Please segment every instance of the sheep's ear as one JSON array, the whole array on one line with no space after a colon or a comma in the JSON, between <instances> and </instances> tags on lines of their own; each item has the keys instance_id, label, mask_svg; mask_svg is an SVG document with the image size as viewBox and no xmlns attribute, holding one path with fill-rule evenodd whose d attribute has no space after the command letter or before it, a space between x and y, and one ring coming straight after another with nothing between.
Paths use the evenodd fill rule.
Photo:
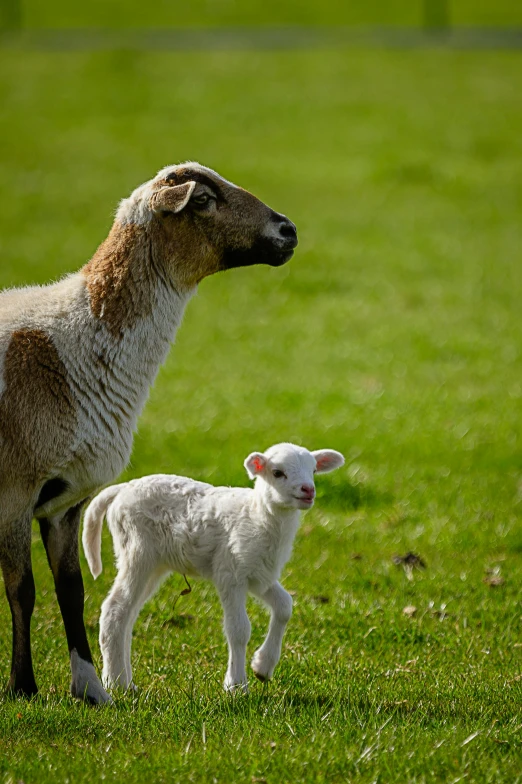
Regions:
<instances>
[{"instance_id":1,"label":"sheep's ear","mask_svg":"<svg viewBox=\"0 0 522 784\"><path fill-rule=\"evenodd\" d=\"M332 471L342 466L345 462L344 457L342 454L334 450L318 450L311 453L316 458L316 471L319 473L324 473Z\"/></svg>"},{"instance_id":2,"label":"sheep's ear","mask_svg":"<svg viewBox=\"0 0 522 784\"><path fill-rule=\"evenodd\" d=\"M158 212L165 211L173 213L177 213L184 209L190 199L196 185L195 181L191 181L175 186L165 186L161 188L152 195L150 199L150 206L154 212Z\"/></svg>"},{"instance_id":3,"label":"sheep's ear","mask_svg":"<svg viewBox=\"0 0 522 784\"><path fill-rule=\"evenodd\" d=\"M261 453L257 452L253 452L244 460L244 465L250 479L254 479L263 472L267 464L267 458Z\"/></svg>"}]
</instances>

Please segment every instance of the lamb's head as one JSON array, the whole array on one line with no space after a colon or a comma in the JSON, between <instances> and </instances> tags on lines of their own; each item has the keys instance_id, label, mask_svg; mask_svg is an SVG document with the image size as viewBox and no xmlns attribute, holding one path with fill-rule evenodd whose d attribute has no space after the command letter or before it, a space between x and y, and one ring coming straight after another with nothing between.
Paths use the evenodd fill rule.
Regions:
<instances>
[{"instance_id":1,"label":"lamb's head","mask_svg":"<svg viewBox=\"0 0 522 784\"><path fill-rule=\"evenodd\" d=\"M132 195L121 203L116 218L121 225L135 224L145 228L150 233L154 255L178 283L195 285L206 276L222 270L261 263L279 267L290 259L297 244L297 235L295 225L283 215L275 212L249 192L229 182L212 170L197 163L186 163L162 169L155 178L136 189Z\"/></svg>"},{"instance_id":2,"label":"lamb's head","mask_svg":"<svg viewBox=\"0 0 522 784\"><path fill-rule=\"evenodd\" d=\"M311 452L302 447L287 443L282 443L271 447L264 453L255 452L249 455L244 462L249 477L256 480L256 491L261 492L271 505L285 508L308 509L313 506L315 495L314 474L330 472L344 464L343 454L333 450L319 450Z\"/></svg>"}]
</instances>

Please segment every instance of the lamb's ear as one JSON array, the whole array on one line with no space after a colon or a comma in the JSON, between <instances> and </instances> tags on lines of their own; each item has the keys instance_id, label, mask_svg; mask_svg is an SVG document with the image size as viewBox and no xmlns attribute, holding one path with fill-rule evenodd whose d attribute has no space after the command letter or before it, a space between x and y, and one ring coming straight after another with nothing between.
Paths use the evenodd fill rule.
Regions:
<instances>
[{"instance_id":1,"label":"lamb's ear","mask_svg":"<svg viewBox=\"0 0 522 784\"><path fill-rule=\"evenodd\" d=\"M250 479L254 479L263 472L267 464L267 458L261 453L257 452L253 452L244 460L244 466Z\"/></svg>"},{"instance_id":2,"label":"lamb's ear","mask_svg":"<svg viewBox=\"0 0 522 784\"><path fill-rule=\"evenodd\" d=\"M158 212L165 211L173 213L177 213L184 209L190 199L196 185L195 181L190 181L176 186L165 186L161 188L152 195L150 199L150 206L154 212Z\"/></svg>"},{"instance_id":3,"label":"lamb's ear","mask_svg":"<svg viewBox=\"0 0 522 784\"><path fill-rule=\"evenodd\" d=\"M311 453L316 458L316 471L319 473L324 473L332 471L342 466L345 462L344 457L342 454L334 450L318 450Z\"/></svg>"}]
</instances>

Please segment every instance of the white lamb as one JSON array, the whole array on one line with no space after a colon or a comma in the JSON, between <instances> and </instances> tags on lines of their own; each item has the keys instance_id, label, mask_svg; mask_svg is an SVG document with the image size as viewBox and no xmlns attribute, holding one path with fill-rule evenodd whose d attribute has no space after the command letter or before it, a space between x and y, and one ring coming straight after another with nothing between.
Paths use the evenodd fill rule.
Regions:
<instances>
[{"instance_id":1,"label":"white lamb","mask_svg":"<svg viewBox=\"0 0 522 784\"><path fill-rule=\"evenodd\" d=\"M256 677L263 681L271 678L280 657L283 634L292 612L292 598L277 581L290 555L300 520L300 510L312 508L315 496L314 473L330 472L344 464L344 458L339 452L331 450L310 451L287 442L272 446L263 454L255 451L243 462L250 478L256 480L254 488L215 487L209 484L173 475L151 475L105 489L90 503L84 518L83 545L92 574L96 578L101 572L101 533L104 515L112 535L118 573L111 590L102 607L100 623L100 642L103 658L103 681L106 686L132 687L131 646L133 626L143 605L155 591L163 578L173 571L189 576L210 579L216 587L224 610L224 628L230 650L224 690L247 689L246 650L251 628L246 611L246 599L248 591L270 607L271 617L267 638L253 656L251 665Z\"/></svg>"}]
</instances>

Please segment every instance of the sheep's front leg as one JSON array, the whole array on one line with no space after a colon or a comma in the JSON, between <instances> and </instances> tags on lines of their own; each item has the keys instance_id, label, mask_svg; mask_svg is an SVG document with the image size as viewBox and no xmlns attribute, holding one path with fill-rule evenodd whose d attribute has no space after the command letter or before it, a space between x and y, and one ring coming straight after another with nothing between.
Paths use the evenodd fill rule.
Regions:
<instances>
[{"instance_id":1,"label":"sheep's front leg","mask_svg":"<svg viewBox=\"0 0 522 784\"><path fill-rule=\"evenodd\" d=\"M270 607L271 615L268 633L266 638L262 645L254 654L251 664L254 674L259 680L264 681L271 679L274 670L280 659L283 635L287 624L291 617L292 611L292 598L277 581L264 594L255 594Z\"/></svg>"},{"instance_id":2,"label":"sheep's front leg","mask_svg":"<svg viewBox=\"0 0 522 784\"><path fill-rule=\"evenodd\" d=\"M250 638L251 626L246 610L246 600L247 590L246 586L236 586L218 589L224 612L224 629L228 644L229 652L228 666L224 682L224 690L231 692L238 690L248 692L246 670L246 648Z\"/></svg>"},{"instance_id":3,"label":"sheep's front leg","mask_svg":"<svg viewBox=\"0 0 522 784\"><path fill-rule=\"evenodd\" d=\"M68 510L61 521L53 524L47 519L40 519L40 528L49 563L53 574L56 592L65 628L70 657L71 675L71 693L76 697L84 699L93 704L102 704L110 701L109 695L104 691L94 668L83 619L84 607L84 589L80 567L78 545L78 534L82 504Z\"/></svg>"}]
</instances>

